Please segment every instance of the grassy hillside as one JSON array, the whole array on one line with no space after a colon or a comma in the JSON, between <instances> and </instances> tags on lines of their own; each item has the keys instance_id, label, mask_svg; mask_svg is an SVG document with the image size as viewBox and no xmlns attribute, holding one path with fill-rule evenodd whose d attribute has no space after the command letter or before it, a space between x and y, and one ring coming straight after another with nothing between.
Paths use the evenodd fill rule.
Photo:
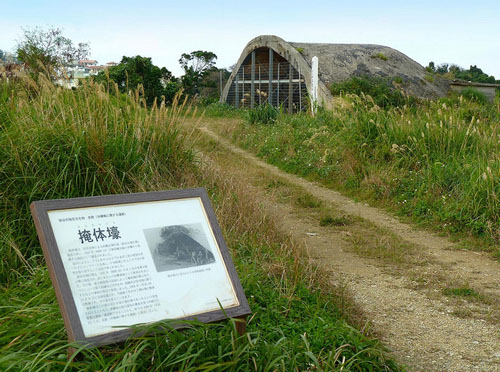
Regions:
<instances>
[{"instance_id":1,"label":"grassy hillside","mask_svg":"<svg viewBox=\"0 0 500 372\"><path fill-rule=\"evenodd\" d=\"M56 87L42 77L37 82L27 77L8 82L0 79L0 253L2 257L0 272L0 370L5 371L267 371L339 370L348 371L396 371L401 369L386 357L377 341L366 336L345 321L328 286L318 270L311 266L294 243L280 234L247 195L242 194L240 188L215 170L196 162L179 127L191 111L177 101L172 107L156 106L147 110L139 93L126 96L91 83L75 91ZM191 329L181 332L170 329L168 321L163 323L164 331L102 348L79 351L76 360L66 362L66 334L29 211L29 205L33 200L158 190L205 185L209 191L253 312L246 335L238 339L232 322L206 325L193 323Z\"/></svg>"},{"instance_id":2,"label":"grassy hillside","mask_svg":"<svg viewBox=\"0 0 500 372\"><path fill-rule=\"evenodd\" d=\"M452 97L382 109L375 104L371 97L350 95L339 101L334 112L320 112L314 119L306 114L292 115L280 114L277 119L266 124L243 124L235 127L232 134L236 141L284 170L317 180L354 196L375 201L427 225L449 233L463 233L482 238L491 245L496 245L500 239L499 197L500 191L500 103L489 104L462 97Z\"/></svg>"}]
</instances>

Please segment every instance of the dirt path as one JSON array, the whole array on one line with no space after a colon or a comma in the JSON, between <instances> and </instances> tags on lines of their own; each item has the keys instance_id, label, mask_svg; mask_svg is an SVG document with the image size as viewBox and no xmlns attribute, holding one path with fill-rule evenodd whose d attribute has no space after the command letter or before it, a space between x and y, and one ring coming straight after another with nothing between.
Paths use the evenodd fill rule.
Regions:
<instances>
[{"instance_id":1,"label":"dirt path","mask_svg":"<svg viewBox=\"0 0 500 372\"><path fill-rule=\"evenodd\" d=\"M409 371L500 371L500 264L485 255L473 252L455 250L452 242L400 222L385 212L361 203L356 203L336 192L283 172L235 146L203 125L199 132L217 143L218 152L203 150L205 155L235 177L246 180L256 197L277 220L283 229L304 242L312 259L331 274L331 280L337 285L345 285L356 304L371 322L372 329L379 334L396 359L409 366ZM326 211L348 216L346 226L319 226L318 216ZM321 202L321 210L296 205L291 201L296 194L310 196Z\"/></svg>"}]
</instances>

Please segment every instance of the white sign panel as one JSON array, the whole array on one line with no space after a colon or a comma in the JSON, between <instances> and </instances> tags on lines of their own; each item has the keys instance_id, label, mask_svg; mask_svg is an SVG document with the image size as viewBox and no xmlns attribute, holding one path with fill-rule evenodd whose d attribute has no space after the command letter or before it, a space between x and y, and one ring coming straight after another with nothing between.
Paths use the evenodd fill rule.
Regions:
<instances>
[{"instance_id":1,"label":"white sign panel","mask_svg":"<svg viewBox=\"0 0 500 372\"><path fill-rule=\"evenodd\" d=\"M136 324L153 322L165 319L183 318L206 312L238 306L239 302L200 197L180 199L48 211L48 215L85 337L93 337Z\"/></svg>"}]
</instances>

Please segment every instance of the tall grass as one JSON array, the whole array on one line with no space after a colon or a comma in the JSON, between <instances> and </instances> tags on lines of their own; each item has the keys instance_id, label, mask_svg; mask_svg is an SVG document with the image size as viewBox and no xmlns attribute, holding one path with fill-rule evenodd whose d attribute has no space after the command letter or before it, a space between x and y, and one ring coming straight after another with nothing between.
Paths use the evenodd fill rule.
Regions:
<instances>
[{"instance_id":1,"label":"tall grass","mask_svg":"<svg viewBox=\"0 0 500 372\"><path fill-rule=\"evenodd\" d=\"M233 185L228 176L217 176L216 171L196 163L179 127L190 111L181 101L168 108L161 104L146 109L140 90L130 95L108 94L108 88L91 82L76 91L67 90L53 85L42 77L36 82L28 77L11 82L0 81L0 206L0 247L2 256L0 296L0 371L300 371L304 370L395 371L400 369L391 360L387 360L380 344L347 324L336 307L330 293L318 290L318 279L314 269L303 263L292 242L277 233L272 224L241 192L241 187ZM173 330L169 321L137 328L144 330L153 327L156 333L129 340L122 344L78 351L76 360L66 361L67 340L54 293L35 233L28 207L32 200L164 189L205 185L214 203L246 293L254 314L243 337L236 335L234 320L217 324L192 324L189 330L181 331Z\"/></svg>"},{"instance_id":2,"label":"tall grass","mask_svg":"<svg viewBox=\"0 0 500 372\"><path fill-rule=\"evenodd\" d=\"M269 104L259 105L252 109L247 111L247 115L246 120L251 124L258 124L256 123L265 124L272 124L277 120L280 110Z\"/></svg>"},{"instance_id":3,"label":"tall grass","mask_svg":"<svg viewBox=\"0 0 500 372\"><path fill-rule=\"evenodd\" d=\"M102 87L91 82L74 92L54 85L41 76L37 83L28 76L9 84L0 80L0 188L1 192L0 211L0 222L4 227L0 235L0 253L3 258L0 268L0 280L5 281L22 268L29 266L33 258L36 266L40 256L32 223L29 217L29 204L35 200L130 192L143 189L144 185L153 183L160 173L172 186L184 167L189 166L193 154L183 147L183 139L175 125L184 106L184 102L168 108L164 105L155 106L150 110L143 109L145 104L138 91L135 96L109 95ZM9 254L13 249L17 254Z\"/></svg>"},{"instance_id":4,"label":"tall grass","mask_svg":"<svg viewBox=\"0 0 500 372\"><path fill-rule=\"evenodd\" d=\"M201 110L205 116L214 118L221 117L227 118L230 117L241 117L243 111L225 103L221 103L217 102L218 103L213 103L206 105L200 105Z\"/></svg>"},{"instance_id":5,"label":"tall grass","mask_svg":"<svg viewBox=\"0 0 500 372\"><path fill-rule=\"evenodd\" d=\"M465 232L496 242L500 240L499 194L500 190L500 103L486 104L460 97L450 97L435 101L425 101L415 105L382 109L374 103L371 97L363 95L359 96L350 95L339 101L337 109L332 112L321 112L315 119L304 115L289 116L282 114L273 126L241 126L235 131L241 143L285 170L320 180L337 188L386 203L396 208L403 214L414 216L418 220L439 227L444 231Z\"/></svg>"}]
</instances>

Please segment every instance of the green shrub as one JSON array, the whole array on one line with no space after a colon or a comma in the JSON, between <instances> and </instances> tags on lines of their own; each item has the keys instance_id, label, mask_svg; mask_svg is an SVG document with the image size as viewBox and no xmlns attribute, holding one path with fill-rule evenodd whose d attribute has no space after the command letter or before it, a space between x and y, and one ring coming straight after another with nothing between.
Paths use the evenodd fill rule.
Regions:
<instances>
[{"instance_id":1,"label":"green shrub","mask_svg":"<svg viewBox=\"0 0 500 372\"><path fill-rule=\"evenodd\" d=\"M460 93L463 97L471 101L477 102L481 104L487 104L488 100L486 96L481 92L476 89L471 87L466 87L468 88L463 89Z\"/></svg>"},{"instance_id":2,"label":"green shrub","mask_svg":"<svg viewBox=\"0 0 500 372\"><path fill-rule=\"evenodd\" d=\"M204 106L206 107L211 105L215 105L219 104L219 97L211 96L198 96L193 99L193 101L199 106Z\"/></svg>"},{"instance_id":3,"label":"green shrub","mask_svg":"<svg viewBox=\"0 0 500 372\"><path fill-rule=\"evenodd\" d=\"M389 58L382 53L380 52L378 53L377 53L371 56L371 58L377 58L383 60L383 61L387 61L388 59Z\"/></svg>"},{"instance_id":4,"label":"green shrub","mask_svg":"<svg viewBox=\"0 0 500 372\"><path fill-rule=\"evenodd\" d=\"M180 84L170 71L163 67L161 68L153 64L151 57L143 57L138 55L133 57L129 57L123 56L121 62L117 65L99 72L93 79L97 82L108 84L111 82L116 83L119 90L123 93L128 93L129 90L135 90L142 86L140 91L149 106L152 106L155 100L159 103L163 99L171 103L180 88Z\"/></svg>"},{"instance_id":5,"label":"green shrub","mask_svg":"<svg viewBox=\"0 0 500 372\"><path fill-rule=\"evenodd\" d=\"M426 73L424 77L425 80L431 83L433 83L435 80L434 75L433 75L430 73Z\"/></svg>"},{"instance_id":6,"label":"green shrub","mask_svg":"<svg viewBox=\"0 0 500 372\"><path fill-rule=\"evenodd\" d=\"M354 94L359 96L363 94L371 96L374 102L377 106L385 108L390 107L398 107L407 104L412 104L417 100L412 97L406 98L403 93L393 88L390 79L386 79L372 76L361 76L359 77L353 77L346 81L339 83L335 83L331 85L330 89L333 95L350 94Z\"/></svg>"},{"instance_id":7,"label":"green shrub","mask_svg":"<svg viewBox=\"0 0 500 372\"><path fill-rule=\"evenodd\" d=\"M443 294L447 296L454 297L471 297L478 298L482 296L478 293L478 292L471 288L467 286L462 286L464 287L451 288L447 288L443 289Z\"/></svg>"},{"instance_id":8,"label":"green shrub","mask_svg":"<svg viewBox=\"0 0 500 372\"><path fill-rule=\"evenodd\" d=\"M264 105L260 105L255 108L248 111L247 116L247 121L251 124L258 124L256 123L265 124L270 124L274 123L277 119L279 114L279 110L271 105L268 104Z\"/></svg>"},{"instance_id":9,"label":"green shrub","mask_svg":"<svg viewBox=\"0 0 500 372\"><path fill-rule=\"evenodd\" d=\"M404 81L403 80L400 76L397 76L393 78L393 82L394 82L398 84L403 84Z\"/></svg>"},{"instance_id":10,"label":"green shrub","mask_svg":"<svg viewBox=\"0 0 500 372\"><path fill-rule=\"evenodd\" d=\"M205 115L209 117L237 117L241 115L242 111L231 105L224 103L217 102L213 103L207 105L204 109L205 111Z\"/></svg>"},{"instance_id":11,"label":"green shrub","mask_svg":"<svg viewBox=\"0 0 500 372\"><path fill-rule=\"evenodd\" d=\"M320 218L320 226L344 226L352 224L352 223L351 219L347 216L331 217L333 216L327 215Z\"/></svg>"}]
</instances>

